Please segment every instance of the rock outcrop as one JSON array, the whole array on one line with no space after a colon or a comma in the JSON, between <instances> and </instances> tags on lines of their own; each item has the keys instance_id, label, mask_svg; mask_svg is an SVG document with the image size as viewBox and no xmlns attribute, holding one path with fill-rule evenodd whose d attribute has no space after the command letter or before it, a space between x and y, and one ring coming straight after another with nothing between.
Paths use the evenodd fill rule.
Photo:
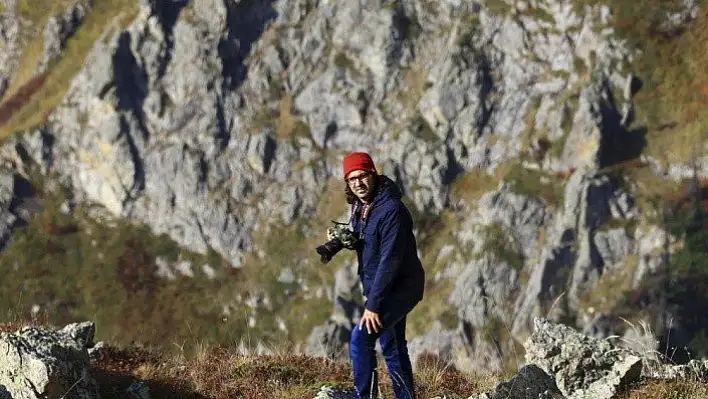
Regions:
<instances>
[{"instance_id":1,"label":"rock outcrop","mask_svg":"<svg viewBox=\"0 0 708 399\"><path fill-rule=\"evenodd\" d=\"M81 24L88 11L90 11L92 4L92 0L82 0L77 2L62 13L50 17L44 28L43 38L44 47L42 59L39 62L36 73L40 74L45 72L51 62L60 56L65 46L66 42L76 31Z\"/></svg>"},{"instance_id":2,"label":"rock outcrop","mask_svg":"<svg viewBox=\"0 0 708 399\"><path fill-rule=\"evenodd\" d=\"M20 22L15 12L14 13L16 0L6 0L0 2L0 50L0 82L0 99L2 99L10 85L15 73L21 52L20 27Z\"/></svg>"},{"instance_id":3,"label":"rock outcrop","mask_svg":"<svg viewBox=\"0 0 708 399\"><path fill-rule=\"evenodd\" d=\"M470 397L469 399L563 399L563 395L558 389L554 380L540 368L534 365L529 365L521 368L518 373L507 382L499 384L493 392Z\"/></svg>"},{"instance_id":4,"label":"rock outcrop","mask_svg":"<svg viewBox=\"0 0 708 399\"><path fill-rule=\"evenodd\" d=\"M642 370L642 359L639 354L627 349L616 348L608 341L585 336L564 325L554 325L545 320L536 318L534 332L525 344L527 362L538 366L554 378L561 392L570 399L582 399L586 398L607 399L614 397L619 390L639 380Z\"/></svg>"},{"instance_id":5,"label":"rock outcrop","mask_svg":"<svg viewBox=\"0 0 708 399\"><path fill-rule=\"evenodd\" d=\"M88 348L92 347L95 327L92 322L71 324L57 331L26 326L15 333L0 333L0 385L11 399L34 399L51 398L94 399L98 398L98 387L89 372L89 359Z\"/></svg>"}]
</instances>

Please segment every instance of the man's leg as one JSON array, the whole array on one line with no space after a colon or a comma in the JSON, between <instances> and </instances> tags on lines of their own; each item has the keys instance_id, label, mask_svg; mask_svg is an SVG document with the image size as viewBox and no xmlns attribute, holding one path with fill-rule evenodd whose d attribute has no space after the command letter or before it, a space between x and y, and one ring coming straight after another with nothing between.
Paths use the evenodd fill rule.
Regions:
<instances>
[{"instance_id":1,"label":"man's leg","mask_svg":"<svg viewBox=\"0 0 708 399\"><path fill-rule=\"evenodd\" d=\"M379 315L383 326L378 333L372 332L370 335L365 328L360 329L358 324L353 326L350 342L350 356L354 377L354 386L359 398L364 399L375 398L378 391L378 376L376 372L377 365L376 360L375 344L377 339L381 338L382 348L384 340L391 341L390 338L383 338L382 335L395 337L395 332L394 328L401 319L405 318L406 314L412 309L412 306L386 306Z\"/></svg>"},{"instance_id":2,"label":"man's leg","mask_svg":"<svg viewBox=\"0 0 708 399\"><path fill-rule=\"evenodd\" d=\"M380 340L383 354L392 383L393 388L396 399L414 399L415 397L411 362L408 353L405 336L406 316L396 323L392 329L387 330L381 335Z\"/></svg>"},{"instance_id":3,"label":"man's leg","mask_svg":"<svg viewBox=\"0 0 708 399\"><path fill-rule=\"evenodd\" d=\"M355 325L352 330L350 342L350 357L352 364L354 382L354 386L358 399L364 399L375 398L378 391L378 386L377 365L375 349L375 344L378 334L370 334L364 329L360 330L358 325Z\"/></svg>"}]
</instances>

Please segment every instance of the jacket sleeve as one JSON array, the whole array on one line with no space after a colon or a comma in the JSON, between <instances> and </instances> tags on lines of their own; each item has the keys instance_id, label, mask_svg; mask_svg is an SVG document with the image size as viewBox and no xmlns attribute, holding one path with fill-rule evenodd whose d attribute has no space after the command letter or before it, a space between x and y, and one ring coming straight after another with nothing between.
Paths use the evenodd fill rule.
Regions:
<instances>
[{"instance_id":1,"label":"jacket sleeve","mask_svg":"<svg viewBox=\"0 0 708 399\"><path fill-rule=\"evenodd\" d=\"M388 287L398 273L404 256L405 236L404 225L405 223L401 209L401 204L397 204L382 217L379 234L380 234L380 257L376 275L365 305L366 309L376 313L379 312Z\"/></svg>"}]
</instances>

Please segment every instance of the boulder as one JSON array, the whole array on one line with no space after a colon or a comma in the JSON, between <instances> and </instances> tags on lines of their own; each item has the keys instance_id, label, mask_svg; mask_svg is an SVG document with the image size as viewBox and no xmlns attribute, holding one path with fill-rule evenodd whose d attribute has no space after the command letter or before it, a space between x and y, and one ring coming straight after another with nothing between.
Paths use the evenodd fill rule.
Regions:
<instances>
[{"instance_id":1,"label":"boulder","mask_svg":"<svg viewBox=\"0 0 708 399\"><path fill-rule=\"evenodd\" d=\"M89 373L89 360L88 347L93 345L94 323L89 322L69 325L59 330L53 330L34 327L24 327L15 333L0 332L0 388L0 398L3 393L13 399L39 399L52 398L75 399L90 399L99 398L97 386Z\"/></svg>"},{"instance_id":2,"label":"boulder","mask_svg":"<svg viewBox=\"0 0 708 399\"><path fill-rule=\"evenodd\" d=\"M607 340L602 340L586 336L563 324L553 324L543 318L535 318L534 323L534 331L525 344L527 362L538 366L555 379L557 385L561 392L570 399L608 399L613 397L621 387L636 382L640 378L642 369L642 359L637 353L627 349L617 348Z\"/></svg>"},{"instance_id":3,"label":"boulder","mask_svg":"<svg viewBox=\"0 0 708 399\"><path fill-rule=\"evenodd\" d=\"M475 396L470 397L469 399L562 399L563 395L558 389L554 380L540 368L534 365L528 365L521 368L518 373L509 380L498 385L495 390L490 393L485 393Z\"/></svg>"}]
</instances>

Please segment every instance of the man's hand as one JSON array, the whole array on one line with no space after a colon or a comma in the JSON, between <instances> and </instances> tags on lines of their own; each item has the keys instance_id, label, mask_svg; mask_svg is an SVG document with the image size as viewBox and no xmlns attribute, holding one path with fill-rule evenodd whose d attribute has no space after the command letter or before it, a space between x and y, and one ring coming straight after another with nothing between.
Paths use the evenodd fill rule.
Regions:
<instances>
[{"instance_id":1,"label":"man's hand","mask_svg":"<svg viewBox=\"0 0 708 399\"><path fill-rule=\"evenodd\" d=\"M328 227L330 228L327 228L327 240L330 241L335 237L334 233L334 229L332 227Z\"/></svg>"},{"instance_id":2,"label":"man's hand","mask_svg":"<svg viewBox=\"0 0 708 399\"><path fill-rule=\"evenodd\" d=\"M382 326L382 324L378 315L378 314L365 309L363 315L359 324L359 330L362 326L366 326L367 331L370 335L372 332L372 330L377 333Z\"/></svg>"}]
</instances>

